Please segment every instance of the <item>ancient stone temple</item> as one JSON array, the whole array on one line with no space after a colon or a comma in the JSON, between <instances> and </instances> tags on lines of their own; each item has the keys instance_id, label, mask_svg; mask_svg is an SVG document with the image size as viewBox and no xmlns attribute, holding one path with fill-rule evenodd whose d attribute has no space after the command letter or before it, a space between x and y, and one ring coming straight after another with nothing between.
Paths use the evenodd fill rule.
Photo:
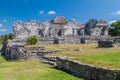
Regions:
<instances>
[{"instance_id":1,"label":"ancient stone temple","mask_svg":"<svg viewBox=\"0 0 120 80\"><path fill-rule=\"evenodd\" d=\"M29 20L24 22L20 21L18 21L13 24L14 38L15 39L9 40L8 40L3 43L2 54L6 59L23 59L34 58L38 58L39 55L43 55L44 53L44 48L40 46L41 47L28 48L30 47L25 47L26 42L28 37L33 35L37 36L39 40L38 43L43 44L41 43L47 44L45 43L54 44L78 44L83 43L81 44L97 42L98 40L99 39L104 36L105 38L108 34L108 22L104 20L89 20L86 24L82 24L78 21L74 20L67 20L63 17L59 16L51 20L43 22L41 22L33 20ZM84 38L87 37L87 39ZM92 40L91 38L92 36Z\"/></svg>"},{"instance_id":2,"label":"ancient stone temple","mask_svg":"<svg viewBox=\"0 0 120 80\"><path fill-rule=\"evenodd\" d=\"M18 21L13 24L14 34L16 39L25 39L29 36L35 35L36 36L39 38L39 43L54 43L57 39L58 41L58 43L81 43L80 40L81 42L81 37L86 36L107 36L108 34L108 22L104 20L92 20L92 19L87 22L86 24L82 24L78 21L74 20L67 20L63 17L59 16L53 19L53 20L42 22L37 21L33 20L25 21L27 22Z\"/></svg>"}]
</instances>

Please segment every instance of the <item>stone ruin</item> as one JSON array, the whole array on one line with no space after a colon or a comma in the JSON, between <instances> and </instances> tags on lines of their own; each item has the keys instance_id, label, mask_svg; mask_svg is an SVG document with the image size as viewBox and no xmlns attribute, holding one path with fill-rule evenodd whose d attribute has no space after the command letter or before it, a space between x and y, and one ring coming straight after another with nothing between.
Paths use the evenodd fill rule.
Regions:
<instances>
[{"instance_id":1,"label":"stone ruin","mask_svg":"<svg viewBox=\"0 0 120 80\"><path fill-rule=\"evenodd\" d=\"M14 34L16 40L19 39L19 40L24 39L25 41L27 37L30 36L34 35L38 37L39 39L39 43L50 43L52 44L56 42L57 39L57 43L73 43L71 44L76 43L81 43L81 37L88 36L97 36L95 37L104 36L108 36L108 22L105 20L92 20L94 19L89 20L86 24L82 24L78 21L74 20L66 20L64 17L60 16L59 16L54 19L49 21L50 20L42 22L41 22L33 20L25 21L27 22L18 21L13 24L13 28Z\"/></svg>"},{"instance_id":2,"label":"stone ruin","mask_svg":"<svg viewBox=\"0 0 120 80\"><path fill-rule=\"evenodd\" d=\"M27 22L18 21L13 24L14 38L15 39L5 41L3 44L2 52L2 56L3 56L7 59L20 59L18 60L25 59L39 59L44 56L44 55L50 53L46 51L45 51L43 46L31 47L29 47L25 46L27 37L35 35L36 36L39 38L39 43L49 43L54 44L67 43L71 44L82 43L82 44L89 43L97 42L98 40L98 46L101 47L110 47L114 46L114 44L120 45L120 37L107 40L108 34L108 22L104 20L92 20L94 19L89 20L86 24L82 24L78 21L74 20L67 20L63 17L62 17L59 16L54 19L50 21L40 22L33 20L25 21ZM80 77L82 77L81 76L87 80L110 80L119 80L120 78L120 71L114 70L105 69L96 67L94 67L90 65L79 63L75 61L64 60L64 59L53 57L50 56L50 58L48 57L44 57L44 59L48 59L49 61L53 61L52 65L53 64L55 63L57 66L57 68L62 69L68 71L74 75ZM97 72L97 76L96 74Z\"/></svg>"},{"instance_id":3,"label":"stone ruin","mask_svg":"<svg viewBox=\"0 0 120 80\"><path fill-rule=\"evenodd\" d=\"M105 48L118 47L120 46L120 37L108 37L110 38L107 37L105 38L102 39L102 37L99 41L98 39L98 47L101 48Z\"/></svg>"},{"instance_id":4,"label":"stone ruin","mask_svg":"<svg viewBox=\"0 0 120 80\"><path fill-rule=\"evenodd\" d=\"M20 21L18 21L13 24L14 38L15 39L5 41L3 45L2 51L2 55L6 58L11 58L9 59L15 58L20 59L24 57L22 56L29 58L30 54L31 55L31 57L33 52L34 53L34 50L31 53L26 51L27 50L29 50L29 48L27 48L24 46L26 43L27 37L32 36L37 36L39 40L38 43L43 44L41 43L56 44L62 44L66 43L71 44L78 44L83 43L81 44L97 42L100 38L100 36L104 36L104 37L108 36L108 22L105 20L92 20L94 19L89 20L86 24L82 24L78 21L74 20L67 20L63 17L59 16L53 19L54 20L49 20L42 22L37 21L33 20L29 20L24 22ZM44 50L42 50L41 51L41 47L37 48L39 50L42 52L35 52L40 54L44 53ZM37 54L35 54L33 56L36 57ZM84 37L89 36L86 38ZM36 47L35 49L36 51Z\"/></svg>"},{"instance_id":5,"label":"stone ruin","mask_svg":"<svg viewBox=\"0 0 120 80\"><path fill-rule=\"evenodd\" d=\"M108 36L108 22L105 20L96 20L92 19L87 22L84 30L85 30L85 35L96 36Z\"/></svg>"},{"instance_id":6,"label":"stone ruin","mask_svg":"<svg viewBox=\"0 0 120 80\"><path fill-rule=\"evenodd\" d=\"M43 47L39 46L39 48L35 47L33 51L30 52L26 50L30 50L29 48L25 47L27 39L30 36L37 36L39 40L38 43L41 44L77 44L95 43L99 42L98 43L98 47L102 48L109 47L115 47L120 45L120 38L112 38L109 40L107 40L108 36L108 22L105 20L96 20L90 19L86 24L82 24L78 21L74 20L67 20L63 17L59 16L54 19L49 21L47 21L41 22L33 20L29 20L25 22L19 21L18 21L13 24L14 38L15 39L5 41L3 44L2 53L3 56L8 59L19 59L34 58L38 57L38 55L42 55L42 54L46 53L43 49ZM39 52L36 52L37 51Z\"/></svg>"}]
</instances>

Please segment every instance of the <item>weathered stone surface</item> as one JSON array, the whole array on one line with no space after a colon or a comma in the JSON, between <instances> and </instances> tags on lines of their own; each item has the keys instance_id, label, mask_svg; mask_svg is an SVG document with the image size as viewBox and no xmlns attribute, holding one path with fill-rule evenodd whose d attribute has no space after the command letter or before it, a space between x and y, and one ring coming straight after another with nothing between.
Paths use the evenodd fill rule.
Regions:
<instances>
[{"instance_id":1,"label":"weathered stone surface","mask_svg":"<svg viewBox=\"0 0 120 80\"><path fill-rule=\"evenodd\" d=\"M119 39L118 37L114 39L115 47L119 47L120 45L120 37Z\"/></svg>"},{"instance_id":2,"label":"weathered stone surface","mask_svg":"<svg viewBox=\"0 0 120 80\"><path fill-rule=\"evenodd\" d=\"M103 68L95 67L91 65L81 63L77 61L74 61L68 60L65 58L61 57L57 57L56 62L57 68L67 71L74 75L78 77L81 77L85 79L86 80L120 80L120 70L114 70Z\"/></svg>"},{"instance_id":3,"label":"weathered stone surface","mask_svg":"<svg viewBox=\"0 0 120 80\"><path fill-rule=\"evenodd\" d=\"M108 22L105 20L96 20L93 19L89 20L86 24L85 29L85 33L86 35L95 36L108 36Z\"/></svg>"},{"instance_id":4,"label":"weathered stone surface","mask_svg":"<svg viewBox=\"0 0 120 80\"><path fill-rule=\"evenodd\" d=\"M16 38L22 39L26 39L28 36L37 35L38 33L38 29L37 31L38 26L41 26L40 22L34 20L30 20L25 22L19 21L15 22L13 25L13 29L15 37Z\"/></svg>"},{"instance_id":5,"label":"weathered stone surface","mask_svg":"<svg viewBox=\"0 0 120 80\"><path fill-rule=\"evenodd\" d=\"M76 39L78 44L79 42L80 44L80 37L87 36L85 35L92 36L107 36L108 30L107 30L108 25L107 21L103 20L91 20L86 24L82 24L78 21L74 20L67 20L63 17L59 16L57 17L53 20L43 22L39 22L34 20L30 20L25 22L19 21L15 22L13 26L15 38L21 39L25 39L29 36L36 35L39 39L41 42L39 43L43 43L43 41L43 39L45 43L48 43L44 40L47 40L49 44L50 43L54 43L55 42L55 38L59 39L59 41L61 40L65 40L61 42L64 42L69 43L70 42L71 39L72 42L72 43L76 43ZM67 40L69 39L70 39L70 40ZM69 41L69 42L66 42L68 41Z\"/></svg>"},{"instance_id":6,"label":"weathered stone surface","mask_svg":"<svg viewBox=\"0 0 120 80\"><path fill-rule=\"evenodd\" d=\"M119 47L120 45L120 37L116 37L118 36L114 37L111 37L107 38L109 37L103 38L102 37L99 41L98 39L98 47L101 48L106 48L115 47Z\"/></svg>"},{"instance_id":7,"label":"weathered stone surface","mask_svg":"<svg viewBox=\"0 0 120 80\"><path fill-rule=\"evenodd\" d=\"M114 47L114 43L113 40L99 40L98 43L98 47L101 48L105 48Z\"/></svg>"},{"instance_id":8,"label":"weathered stone surface","mask_svg":"<svg viewBox=\"0 0 120 80\"><path fill-rule=\"evenodd\" d=\"M48 53L49 52L44 52L44 47L41 46L37 47L26 47L23 45L4 45L4 49L3 47L2 52L3 50L2 54L5 58L10 60L15 59L19 59L17 60L25 59L23 60L28 59L37 59L41 56L43 56L43 55Z\"/></svg>"}]
</instances>

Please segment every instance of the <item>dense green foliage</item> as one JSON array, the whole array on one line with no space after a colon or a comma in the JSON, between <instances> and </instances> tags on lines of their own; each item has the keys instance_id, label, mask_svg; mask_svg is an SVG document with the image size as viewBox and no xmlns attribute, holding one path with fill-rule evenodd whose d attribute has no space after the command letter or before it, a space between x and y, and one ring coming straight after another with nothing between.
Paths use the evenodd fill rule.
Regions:
<instances>
[{"instance_id":1,"label":"dense green foliage","mask_svg":"<svg viewBox=\"0 0 120 80\"><path fill-rule=\"evenodd\" d=\"M37 43L38 42L38 38L35 36L29 36L27 39L27 41L28 45L32 45Z\"/></svg>"},{"instance_id":2,"label":"dense green foliage","mask_svg":"<svg viewBox=\"0 0 120 80\"><path fill-rule=\"evenodd\" d=\"M2 44L2 42L9 39L13 39L14 37L15 36L11 33L8 34L4 35L1 35L0 38L0 44Z\"/></svg>"},{"instance_id":3,"label":"dense green foliage","mask_svg":"<svg viewBox=\"0 0 120 80\"><path fill-rule=\"evenodd\" d=\"M117 21L110 24L110 26L113 28L109 28L109 35L114 36L120 36L120 20L117 20Z\"/></svg>"}]
</instances>

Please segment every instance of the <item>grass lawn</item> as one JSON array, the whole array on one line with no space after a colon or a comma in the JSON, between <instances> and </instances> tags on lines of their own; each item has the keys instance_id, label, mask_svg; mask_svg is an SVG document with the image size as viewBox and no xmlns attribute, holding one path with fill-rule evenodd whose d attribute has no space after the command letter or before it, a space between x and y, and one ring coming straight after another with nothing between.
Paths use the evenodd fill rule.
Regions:
<instances>
[{"instance_id":1,"label":"grass lawn","mask_svg":"<svg viewBox=\"0 0 120 80\"><path fill-rule=\"evenodd\" d=\"M80 79L64 72L53 68L53 67L50 66L39 62L40 61L35 60L21 61L13 61L9 62L5 61L1 56L0 59L0 80L83 80L81 79Z\"/></svg>"},{"instance_id":2,"label":"grass lawn","mask_svg":"<svg viewBox=\"0 0 120 80\"><path fill-rule=\"evenodd\" d=\"M58 44L60 45L54 44L43 44L43 47L44 45L46 49L53 49L57 48L64 49L75 49L79 48L77 49L81 48L82 50L83 51L78 51L72 50L74 51L69 51L54 53L51 55L58 56L67 56L68 58L69 59L81 61L81 62L94 65L95 66L108 68L115 69L120 69L120 48L97 48L97 44Z\"/></svg>"}]
</instances>

